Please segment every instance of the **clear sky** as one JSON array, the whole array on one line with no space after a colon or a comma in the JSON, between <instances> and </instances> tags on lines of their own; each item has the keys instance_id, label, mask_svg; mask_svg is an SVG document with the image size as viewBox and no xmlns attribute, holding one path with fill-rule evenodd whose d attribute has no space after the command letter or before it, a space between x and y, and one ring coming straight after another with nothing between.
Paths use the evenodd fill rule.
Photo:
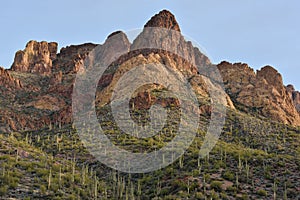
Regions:
<instances>
[{"instance_id":1,"label":"clear sky","mask_svg":"<svg viewBox=\"0 0 300 200\"><path fill-rule=\"evenodd\" d=\"M26 43L30 40L58 41L60 48L72 44L79 44L87 42L103 43L108 34L116 30L129 30L142 27L150 17L163 9L168 9L175 15L183 33L196 41L205 49L213 63L218 63L223 60L248 63L253 68L258 69L267 64L275 67L283 76L286 84L292 83L296 88L300 90L300 79L299 75L300 69L300 1L296 0L285 1L281 0L203 0L151 0L129 0L125 1L119 0L104 1L100 0L4 0L0 2L0 65L9 68L12 64L15 52L20 49L24 49Z\"/></svg>"}]
</instances>

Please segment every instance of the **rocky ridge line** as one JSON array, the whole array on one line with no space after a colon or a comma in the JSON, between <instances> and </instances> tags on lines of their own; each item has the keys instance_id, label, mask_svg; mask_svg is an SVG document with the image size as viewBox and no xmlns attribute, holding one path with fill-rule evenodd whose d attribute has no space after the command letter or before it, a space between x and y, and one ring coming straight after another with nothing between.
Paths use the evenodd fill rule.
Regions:
<instances>
[{"instance_id":1,"label":"rocky ridge line","mask_svg":"<svg viewBox=\"0 0 300 200\"><path fill-rule=\"evenodd\" d=\"M100 90L97 96L97 102L101 105L109 102L108 93L116 82L130 67L151 62L164 64L174 69L189 79L192 86L202 99L206 99L210 96L205 88L205 82L198 72L194 65L204 66L208 68L212 65L208 58L189 42L184 40L180 35L174 34L174 39L179 41L178 49L183 55L188 56L192 63L185 62L172 54L151 49L135 50L135 48L149 45L156 40L155 36L146 41L141 37L136 38L131 45L125 34L119 31L110 34L104 44L100 45L90 43L63 47L57 55L57 42L42 42L30 41L24 50L16 53L14 62L10 70L0 69L0 88L4 98L8 96L14 98L0 109L0 129L8 131L17 130L36 129L53 124L67 124L72 122L72 110L71 105L73 86L76 74L82 67L84 61L92 50L97 47L99 51L109 59L117 59L114 64L120 64L120 68L105 73L99 81ZM291 85L284 87L281 76L272 66L267 66L256 72L246 64L223 62L217 65L223 77L227 95L227 106L231 109L235 109L260 115L279 122L297 126L300 125L300 94ZM144 28L159 27L179 32L180 28L173 14L165 10L152 17L146 24ZM167 106L168 102L152 97L150 89L138 94L133 100L135 104L145 108L141 103L146 102L150 105L157 101ZM129 51L128 55L122 56L118 59L112 57L117 49ZM165 48L173 48L174 41L166 39L163 43ZM201 112L209 112L210 107L206 105L201 108ZM151 89L159 89L154 85ZM168 103L177 104L173 100ZM14 101L14 106L8 106ZM119 36L118 40L112 39ZM30 115L24 113L31 113Z\"/></svg>"}]
</instances>

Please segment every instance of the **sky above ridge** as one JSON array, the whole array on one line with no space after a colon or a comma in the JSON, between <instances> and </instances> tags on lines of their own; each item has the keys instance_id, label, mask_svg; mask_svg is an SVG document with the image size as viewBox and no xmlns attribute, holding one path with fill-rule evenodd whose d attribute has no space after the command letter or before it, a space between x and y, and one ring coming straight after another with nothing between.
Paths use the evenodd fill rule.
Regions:
<instances>
[{"instance_id":1,"label":"sky above ridge","mask_svg":"<svg viewBox=\"0 0 300 200\"><path fill-rule=\"evenodd\" d=\"M300 91L299 67L300 63L298 59L300 54L300 1L294 0L287 1L273 0L246 0L242 1L234 0L212 0L208 1L196 0L154 1L144 0L117 1L87 0L30 0L26 1L6 0L0 2L0 65L10 69L16 51L24 48L28 40L47 41L55 41L59 43L59 48L73 44L80 44L88 42L102 43L111 32L118 30L128 31L133 29L140 28L155 14L164 9L170 10L175 15L183 34L193 39L203 48L213 63L218 63L224 60L231 62L245 62L255 69L259 69L266 65L274 66L283 76L285 84L292 84Z\"/></svg>"}]
</instances>

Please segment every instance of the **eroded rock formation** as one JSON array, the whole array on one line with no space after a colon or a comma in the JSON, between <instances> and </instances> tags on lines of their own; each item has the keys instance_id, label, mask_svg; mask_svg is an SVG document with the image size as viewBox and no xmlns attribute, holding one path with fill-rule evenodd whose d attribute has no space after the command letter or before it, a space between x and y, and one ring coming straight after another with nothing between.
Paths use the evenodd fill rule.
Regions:
<instances>
[{"instance_id":1,"label":"eroded rock formation","mask_svg":"<svg viewBox=\"0 0 300 200\"><path fill-rule=\"evenodd\" d=\"M242 108L244 107L245 111L256 112L268 118L288 124L296 125L300 125L300 117L293 102L293 99L284 85L280 74L272 66L266 66L256 72L246 64L238 63L232 64L227 62L223 62L218 65L218 67L223 77L226 90L229 95L235 104Z\"/></svg>"},{"instance_id":2,"label":"eroded rock formation","mask_svg":"<svg viewBox=\"0 0 300 200\"><path fill-rule=\"evenodd\" d=\"M57 55L57 42L42 42L30 41L24 50L17 52L11 70L0 69L0 100L1 104L0 115L0 131L4 132L22 130L40 129L51 124L67 124L72 123L72 94L76 74L83 72L90 66L90 59L95 58L102 66L107 68L99 81L97 93L92 95L96 97L96 106L103 106L110 103L112 91L121 77L135 67L143 67L150 63L162 66L167 73L167 77L172 74L178 77L187 79L192 87L200 103L200 114L211 112L209 87L221 92L222 86L220 80L216 80L216 72L208 57L204 54L190 42L185 40L180 32L180 28L173 14L165 10L152 17L146 24L143 31L131 44L124 32L117 31L109 35L104 44L100 45L89 43L64 47ZM300 125L300 93L296 91L292 85L284 87L281 75L272 66L266 66L256 72L246 64L240 63L232 64L228 62L222 62L217 66L223 78L226 92L226 104L228 109L237 110L261 116L283 123L294 125ZM135 91L124 91L133 94L131 102L136 108L148 109L154 104L159 104L164 107L173 106L180 106L179 101L173 98L162 98L158 95L159 91L167 90L168 86L163 87L157 84L150 84ZM155 35L168 33L162 40ZM157 28L161 28L172 32L157 32ZM137 82L141 77L134 77Z\"/></svg>"},{"instance_id":3,"label":"eroded rock formation","mask_svg":"<svg viewBox=\"0 0 300 200\"><path fill-rule=\"evenodd\" d=\"M45 75L51 73L52 65L53 60L56 59L57 49L58 44L55 42L51 42L49 43L44 41L42 42L33 41L33 40L29 42L28 42L25 49L23 50L18 51L15 55L14 62L11 69L15 71L23 72L27 72L41 74Z\"/></svg>"}]
</instances>

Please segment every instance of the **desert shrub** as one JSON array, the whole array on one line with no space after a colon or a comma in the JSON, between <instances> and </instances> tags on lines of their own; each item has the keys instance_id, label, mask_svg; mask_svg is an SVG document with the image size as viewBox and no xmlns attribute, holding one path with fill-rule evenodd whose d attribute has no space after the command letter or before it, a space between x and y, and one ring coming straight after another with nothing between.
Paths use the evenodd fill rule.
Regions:
<instances>
[{"instance_id":1,"label":"desert shrub","mask_svg":"<svg viewBox=\"0 0 300 200\"><path fill-rule=\"evenodd\" d=\"M8 187L7 185L4 185L0 187L0 196L3 196L7 193Z\"/></svg>"},{"instance_id":2,"label":"desert shrub","mask_svg":"<svg viewBox=\"0 0 300 200\"><path fill-rule=\"evenodd\" d=\"M187 184L183 181L180 180L176 180L172 182L172 186L173 190L185 190L183 191L187 190Z\"/></svg>"},{"instance_id":3,"label":"desert shrub","mask_svg":"<svg viewBox=\"0 0 300 200\"><path fill-rule=\"evenodd\" d=\"M230 172L231 171L226 170L222 175L223 178L230 181L234 181L235 180L235 176L234 173Z\"/></svg>"},{"instance_id":4,"label":"desert shrub","mask_svg":"<svg viewBox=\"0 0 300 200\"><path fill-rule=\"evenodd\" d=\"M205 174L204 177L206 183L209 183L211 179L209 174Z\"/></svg>"},{"instance_id":5,"label":"desert shrub","mask_svg":"<svg viewBox=\"0 0 300 200\"><path fill-rule=\"evenodd\" d=\"M262 189L261 189L257 191L257 194L261 196L267 196L267 191L266 191Z\"/></svg>"},{"instance_id":6,"label":"desert shrub","mask_svg":"<svg viewBox=\"0 0 300 200\"><path fill-rule=\"evenodd\" d=\"M219 200L220 198L218 194L219 193L217 193L213 190L212 189L210 196L212 200Z\"/></svg>"},{"instance_id":7,"label":"desert shrub","mask_svg":"<svg viewBox=\"0 0 300 200\"><path fill-rule=\"evenodd\" d=\"M44 185L40 185L40 190L42 194L45 194L47 189L46 188Z\"/></svg>"},{"instance_id":8,"label":"desert shrub","mask_svg":"<svg viewBox=\"0 0 300 200\"><path fill-rule=\"evenodd\" d=\"M221 192L223 193L220 193L220 198L223 200L229 200L229 198L225 192Z\"/></svg>"},{"instance_id":9,"label":"desert shrub","mask_svg":"<svg viewBox=\"0 0 300 200\"><path fill-rule=\"evenodd\" d=\"M236 192L237 190L237 188L233 186L229 186L227 189L227 191L232 192Z\"/></svg>"},{"instance_id":10,"label":"desert shrub","mask_svg":"<svg viewBox=\"0 0 300 200\"><path fill-rule=\"evenodd\" d=\"M11 175L7 175L7 173L4 177L3 176L1 181L0 179L0 183L2 182L3 185L7 185L9 188L14 189L17 187L19 182L19 178L15 177Z\"/></svg>"},{"instance_id":11,"label":"desert shrub","mask_svg":"<svg viewBox=\"0 0 300 200\"><path fill-rule=\"evenodd\" d=\"M49 170L47 169L42 168L38 168L36 171L37 176L40 177L46 176L49 177L47 175L49 174Z\"/></svg>"},{"instance_id":12,"label":"desert shrub","mask_svg":"<svg viewBox=\"0 0 300 200\"><path fill-rule=\"evenodd\" d=\"M220 161L217 161L214 165L214 169L216 169L225 168L226 166L226 164L222 161L218 160Z\"/></svg>"},{"instance_id":13,"label":"desert shrub","mask_svg":"<svg viewBox=\"0 0 300 200\"><path fill-rule=\"evenodd\" d=\"M195 194L195 198L198 200L204 200L205 199L205 195L201 192L196 192Z\"/></svg>"},{"instance_id":14,"label":"desert shrub","mask_svg":"<svg viewBox=\"0 0 300 200\"><path fill-rule=\"evenodd\" d=\"M222 187L220 186L222 186L222 182L218 181L212 181L210 185L213 190L214 188L214 190L219 192L222 191Z\"/></svg>"}]
</instances>

